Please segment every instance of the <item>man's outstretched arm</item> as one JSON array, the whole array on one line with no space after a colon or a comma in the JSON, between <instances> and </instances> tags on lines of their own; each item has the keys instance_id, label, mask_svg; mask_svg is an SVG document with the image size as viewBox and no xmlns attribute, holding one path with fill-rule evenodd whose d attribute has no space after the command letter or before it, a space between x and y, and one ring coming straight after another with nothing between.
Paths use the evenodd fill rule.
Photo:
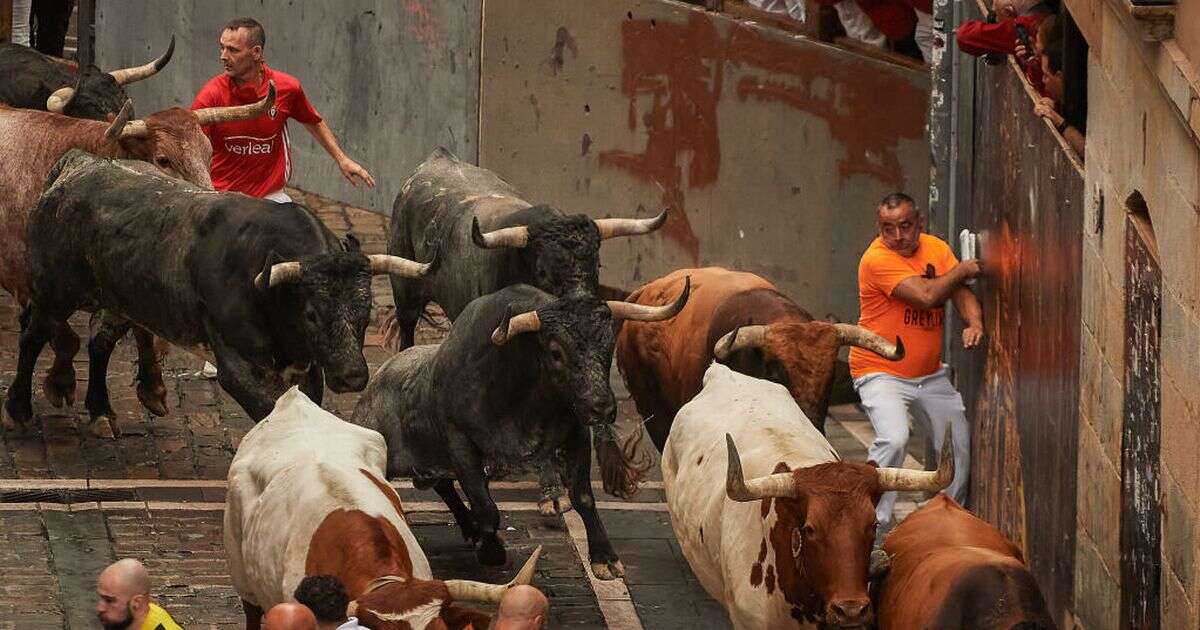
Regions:
<instances>
[{"instance_id":1,"label":"man's outstretched arm","mask_svg":"<svg viewBox=\"0 0 1200 630\"><path fill-rule=\"evenodd\" d=\"M375 181L368 171L347 156L340 147L334 135L326 123L322 120L313 124L304 124L304 126L335 161L347 181L357 188L359 179L369 187L375 187Z\"/></svg>"},{"instance_id":2,"label":"man's outstretched arm","mask_svg":"<svg viewBox=\"0 0 1200 630\"><path fill-rule=\"evenodd\" d=\"M980 265L978 260L971 259L961 262L944 275L933 278L914 276L904 279L891 292L892 296L914 307L925 309L932 309L941 307L965 281L974 277L980 273Z\"/></svg>"},{"instance_id":3,"label":"man's outstretched arm","mask_svg":"<svg viewBox=\"0 0 1200 630\"><path fill-rule=\"evenodd\" d=\"M982 317L982 311L980 303L974 293L967 286L960 286L952 293L952 300L956 311L964 320L966 324L962 334L963 348L971 348L977 346L983 338Z\"/></svg>"}]
</instances>

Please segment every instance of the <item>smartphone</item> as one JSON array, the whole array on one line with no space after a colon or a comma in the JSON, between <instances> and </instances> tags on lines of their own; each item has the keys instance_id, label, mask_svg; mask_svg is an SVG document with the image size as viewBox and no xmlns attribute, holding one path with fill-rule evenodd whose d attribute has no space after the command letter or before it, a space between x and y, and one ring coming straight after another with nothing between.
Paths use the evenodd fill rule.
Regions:
<instances>
[{"instance_id":1,"label":"smartphone","mask_svg":"<svg viewBox=\"0 0 1200 630\"><path fill-rule=\"evenodd\" d=\"M1026 54L1031 56L1035 53L1029 37L1029 33L1026 27L1022 24L1016 24L1015 27L1018 42L1025 48Z\"/></svg>"}]
</instances>

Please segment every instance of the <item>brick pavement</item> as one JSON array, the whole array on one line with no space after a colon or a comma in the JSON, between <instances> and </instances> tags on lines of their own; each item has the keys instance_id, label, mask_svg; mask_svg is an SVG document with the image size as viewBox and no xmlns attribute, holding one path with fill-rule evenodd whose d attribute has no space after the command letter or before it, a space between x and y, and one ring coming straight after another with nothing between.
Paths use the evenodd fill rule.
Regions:
<instances>
[{"instance_id":1,"label":"brick pavement","mask_svg":"<svg viewBox=\"0 0 1200 630\"><path fill-rule=\"evenodd\" d=\"M252 423L216 383L196 376L200 360L174 349L164 363L170 413L159 419L142 409L132 388L135 350L129 338L120 344L110 365L109 382L117 418L115 438L97 437L88 430L81 400L87 384L86 350L76 358L79 399L71 410L52 409L35 391L36 428L26 434L0 436L0 480L23 480L9 485L35 486L38 480L146 480L147 487L22 493L0 492L0 573L10 578L0 583L0 628L80 628L93 626L94 579L99 569L115 558L130 555L145 558L157 580L155 595L189 627L240 628L243 619L237 598L230 585L222 553L220 504L225 496L221 485L186 480L224 480L236 447ZM603 518L629 573L625 582L635 611L645 628L726 628L724 612L697 585L672 534L667 514L652 505L650 510L605 509ZM536 542L547 546L535 582L551 596L555 626L604 627L599 605L562 520L522 511L503 513L511 555L522 560ZM413 525L438 577L504 581L512 571L480 568L443 511L415 511ZM337 234L354 233L368 253L384 253L385 217L290 189L293 198L313 209ZM18 332L16 304L6 295L0 296L0 395L6 394L15 369ZM830 440L845 459L863 461L862 418L851 409L841 409L830 424ZM390 287L385 276L374 279L374 305L364 351L372 370L391 354L379 344L378 325L391 309ZM614 377L621 426L628 431L637 425L636 413L619 377ZM350 414L358 395L326 393L325 407L342 417ZM529 487L495 490L497 501L532 502L538 493ZM405 504L434 505L436 495L405 488L400 491ZM444 324L418 328L418 343L436 342L444 333ZM644 489L635 502L662 503L661 488ZM87 334L88 316L78 313L71 321L81 335ZM39 360L38 377L49 364L49 350ZM165 502L185 502L188 509L170 509ZM617 499L599 494L602 505ZM662 479L656 466L650 479Z\"/></svg>"}]
</instances>

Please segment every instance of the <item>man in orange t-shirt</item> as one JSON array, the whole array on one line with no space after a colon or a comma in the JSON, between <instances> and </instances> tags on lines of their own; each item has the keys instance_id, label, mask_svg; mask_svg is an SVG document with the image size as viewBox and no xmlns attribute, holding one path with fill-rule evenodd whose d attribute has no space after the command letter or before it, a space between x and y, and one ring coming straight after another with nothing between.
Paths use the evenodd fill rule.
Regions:
<instances>
[{"instance_id":1,"label":"man in orange t-shirt","mask_svg":"<svg viewBox=\"0 0 1200 630\"><path fill-rule=\"evenodd\" d=\"M906 353L900 361L889 361L872 353L853 347L849 360L853 381L877 435L869 451L869 458L884 467L902 467L909 435L908 412L923 420L932 430L935 446L940 449L947 426L952 428L956 474L946 493L960 503L965 503L970 461L970 430L961 396L947 378L946 367L941 361L945 301L949 298L966 322L962 337L964 348L976 347L983 337L981 305L964 282L981 273L978 260L958 261L948 245L937 237L923 233L923 218L911 197L897 192L883 199L878 209L879 234L861 258L858 273L860 308L860 325L888 339L901 337ZM896 492L887 492L879 501L876 511L880 535L892 527Z\"/></svg>"}]
</instances>

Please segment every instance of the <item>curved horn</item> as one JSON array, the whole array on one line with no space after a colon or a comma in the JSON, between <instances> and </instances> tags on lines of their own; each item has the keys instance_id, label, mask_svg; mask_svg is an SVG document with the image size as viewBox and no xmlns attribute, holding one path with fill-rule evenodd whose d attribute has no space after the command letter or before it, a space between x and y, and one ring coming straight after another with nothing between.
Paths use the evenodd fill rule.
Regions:
<instances>
[{"instance_id":1,"label":"curved horn","mask_svg":"<svg viewBox=\"0 0 1200 630\"><path fill-rule=\"evenodd\" d=\"M175 45L175 37L173 33L167 51L155 60L143 65L129 68L114 70L109 72L118 85L125 85L148 78L162 69L170 60L173 54Z\"/></svg>"},{"instance_id":2,"label":"curved horn","mask_svg":"<svg viewBox=\"0 0 1200 630\"><path fill-rule=\"evenodd\" d=\"M746 325L735 329L724 335L718 340L714 347L714 356L722 360L726 360L731 353L753 347L760 347L766 344L767 326L763 325Z\"/></svg>"},{"instance_id":3,"label":"curved horn","mask_svg":"<svg viewBox=\"0 0 1200 630\"><path fill-rule=\"evenodd\" d=\"M511 317L495 329L491 336L492 342L496 345L502 345L517 335L528 332L540 331L541 323L536 311L529 311Z\"/></svg>"},{"instance_id":4,"label":"curved horn","mask_svg":"<svg viewBox=\"0 0 1200 630\"><path fill-rule=\"evenodd\" d=\"M432 267L433 263L420 263L398 256L381 254L369 255L371 272L373 275L390 274L402 277L419 278L426 274Z\"/></svg>"},{"instance_id":5,"label":"curved horn","mask_svg":"<svg viewBox=\"0 0 1200 630\"><path fill-rule=\"evenodd\" d=\"M143 119L135 119L127 123L121 131L120 138L143 138L148 137L152 134L147 124Z\"/></svg>"},{"instance_id":6,"label":"curved horn","mask_svg":"<svg viewBox=\"0 0 1200 630\"><path fill-rule=\"evenodd\" d=\"M513 586L530 583L543 547L539 545L532 554L513 580L505 584L491 584L469 580L445 580L444 583L452 598L456 601L474 601L494 603L499 603L507 590Z\"/></svg>"},{"instance_id":7,"label":"curved horn","mask_svg":"<svg viewBox=\"0 0 1200 630\"><path fill-rule=\"evenodd\" d=\"M739 454L733 439L730 434L726 433L728 466L727 471L726 494L732 501L747 502L772 497L795 497L795 483L793 477L790 473L777 473L745 481Z\"/></svg>"},{"instance_id":8,"label":"curved horn","mask_svg":"<svg viewBox=\"0 0 1200 630\"><path fill-rule=\"evenodd\" d=\"M253 119L265 112L274 104L276 92L273 80L269 86L268 94L261 100L255 103L237 106L211 107L198 109L193 112L197 117L201 126L205 126L223 122Z\"/></svg>"},{"instance_id":9,"label":"curved horn","mask_svg":"<svg viewBox=\"0 0 1200 630\"><path fill-rule=\"evenodd\" d=\"M933 471L922 471L899 468L879 468L877 472L881 491L930 491L937 492L948 486L954 478L955 466L951 431L948 426L943 442L937 470Z\"/></svg>"},{"instance_id":10,"label":"curved horn","mask_svg":"<svg viewBox=\"0 0 1200 630\"><path fill-rule=\"evenodd\" d=\"M617 218L598 219L594 221L599 231L602 240L616 237L642 235L655 231L664 225L667 219L669 209L665 209L655 217L647 219L639 219Z\"/></svg>"},{"instance_id":11,"label":"curved horn","mask_svg":"<svg viewBox=\"0 0 1200 630\"><path fill-rule=\"evenodd\" d=\"M528 226L520 226L503 228L485 233L482 232L478 222L478 218L474 217L472 223L472 240L477 247L491 249L508 247L523 248L528 244L529 236Z\"/></svg>"},{"instance_id":12,"label":"curved horn","mask_svg":"<svg viewBox=\"0 0 1200 630\"><path fill-rule=\"evenodd\" d=\"M60 114L64 113L65 108L75 95L76 91L76 87L62 87L55 91L47 98L46 105L47 111Z\"/></svg>"},{"instance_id":13,"label":"curved horn","mask_svg":"<svg viewBox=\"0 0 1200 630\"><path fill-rule=\"evenodd\" d=\"M109 140L115 140L123 137L126 125L127 125L132 114L132 99L126 99L120 110L112 122L106 130L104 135Z\"/></svg>"},{"instance_id":14,"label":"curved horn","mask_svg":"<svg viewBox=\"0 0 1200 630\"><path fill-rule=\"evenodd\" d=\"M622 301L606 301L614 319L620 319L636 321L659 321L671 318L678 314L687 303L690 293L690 276L686 276L685 285L681 294L672 304L657 306L651 306Z\"/></svg>"},{"instance_id":15,"label":"curved horn","mask_svg":"<svg viewBox=\"0 0 1200 630\"><path fill-rule=\"evenodd\" d=\"M292 261L273 264L270 269L269 276L269 280L263 276L262 272L256 275L254 282L255 286L262 289L274 287L280 284L297 281L301 276L301 262Z\"/></svg>"},{"instance_id":16,"label":"curved horn","mask_svg":"<svg viewBox=\"0 0 1200 630\"><path fill-rule=\"evenodd\" d=\"M357 600L353 600L348 603L346 610L346 614L347 618L352 617L357 617L358 604Z\"/></svg>"},{"instance_id":17,"label":"curved horn","mask_svg":"<svg viewBox=\"0 0 1200 630\"><path fill-rule=\"evenodd\" d=\"M894 361L900 360L906 355L901 338L897 336L895 345L891 344L874 332L860 326L842 323L834 324L840 345L851 345L869 350L887 359Z\"/></svg>"}]
</instances>

